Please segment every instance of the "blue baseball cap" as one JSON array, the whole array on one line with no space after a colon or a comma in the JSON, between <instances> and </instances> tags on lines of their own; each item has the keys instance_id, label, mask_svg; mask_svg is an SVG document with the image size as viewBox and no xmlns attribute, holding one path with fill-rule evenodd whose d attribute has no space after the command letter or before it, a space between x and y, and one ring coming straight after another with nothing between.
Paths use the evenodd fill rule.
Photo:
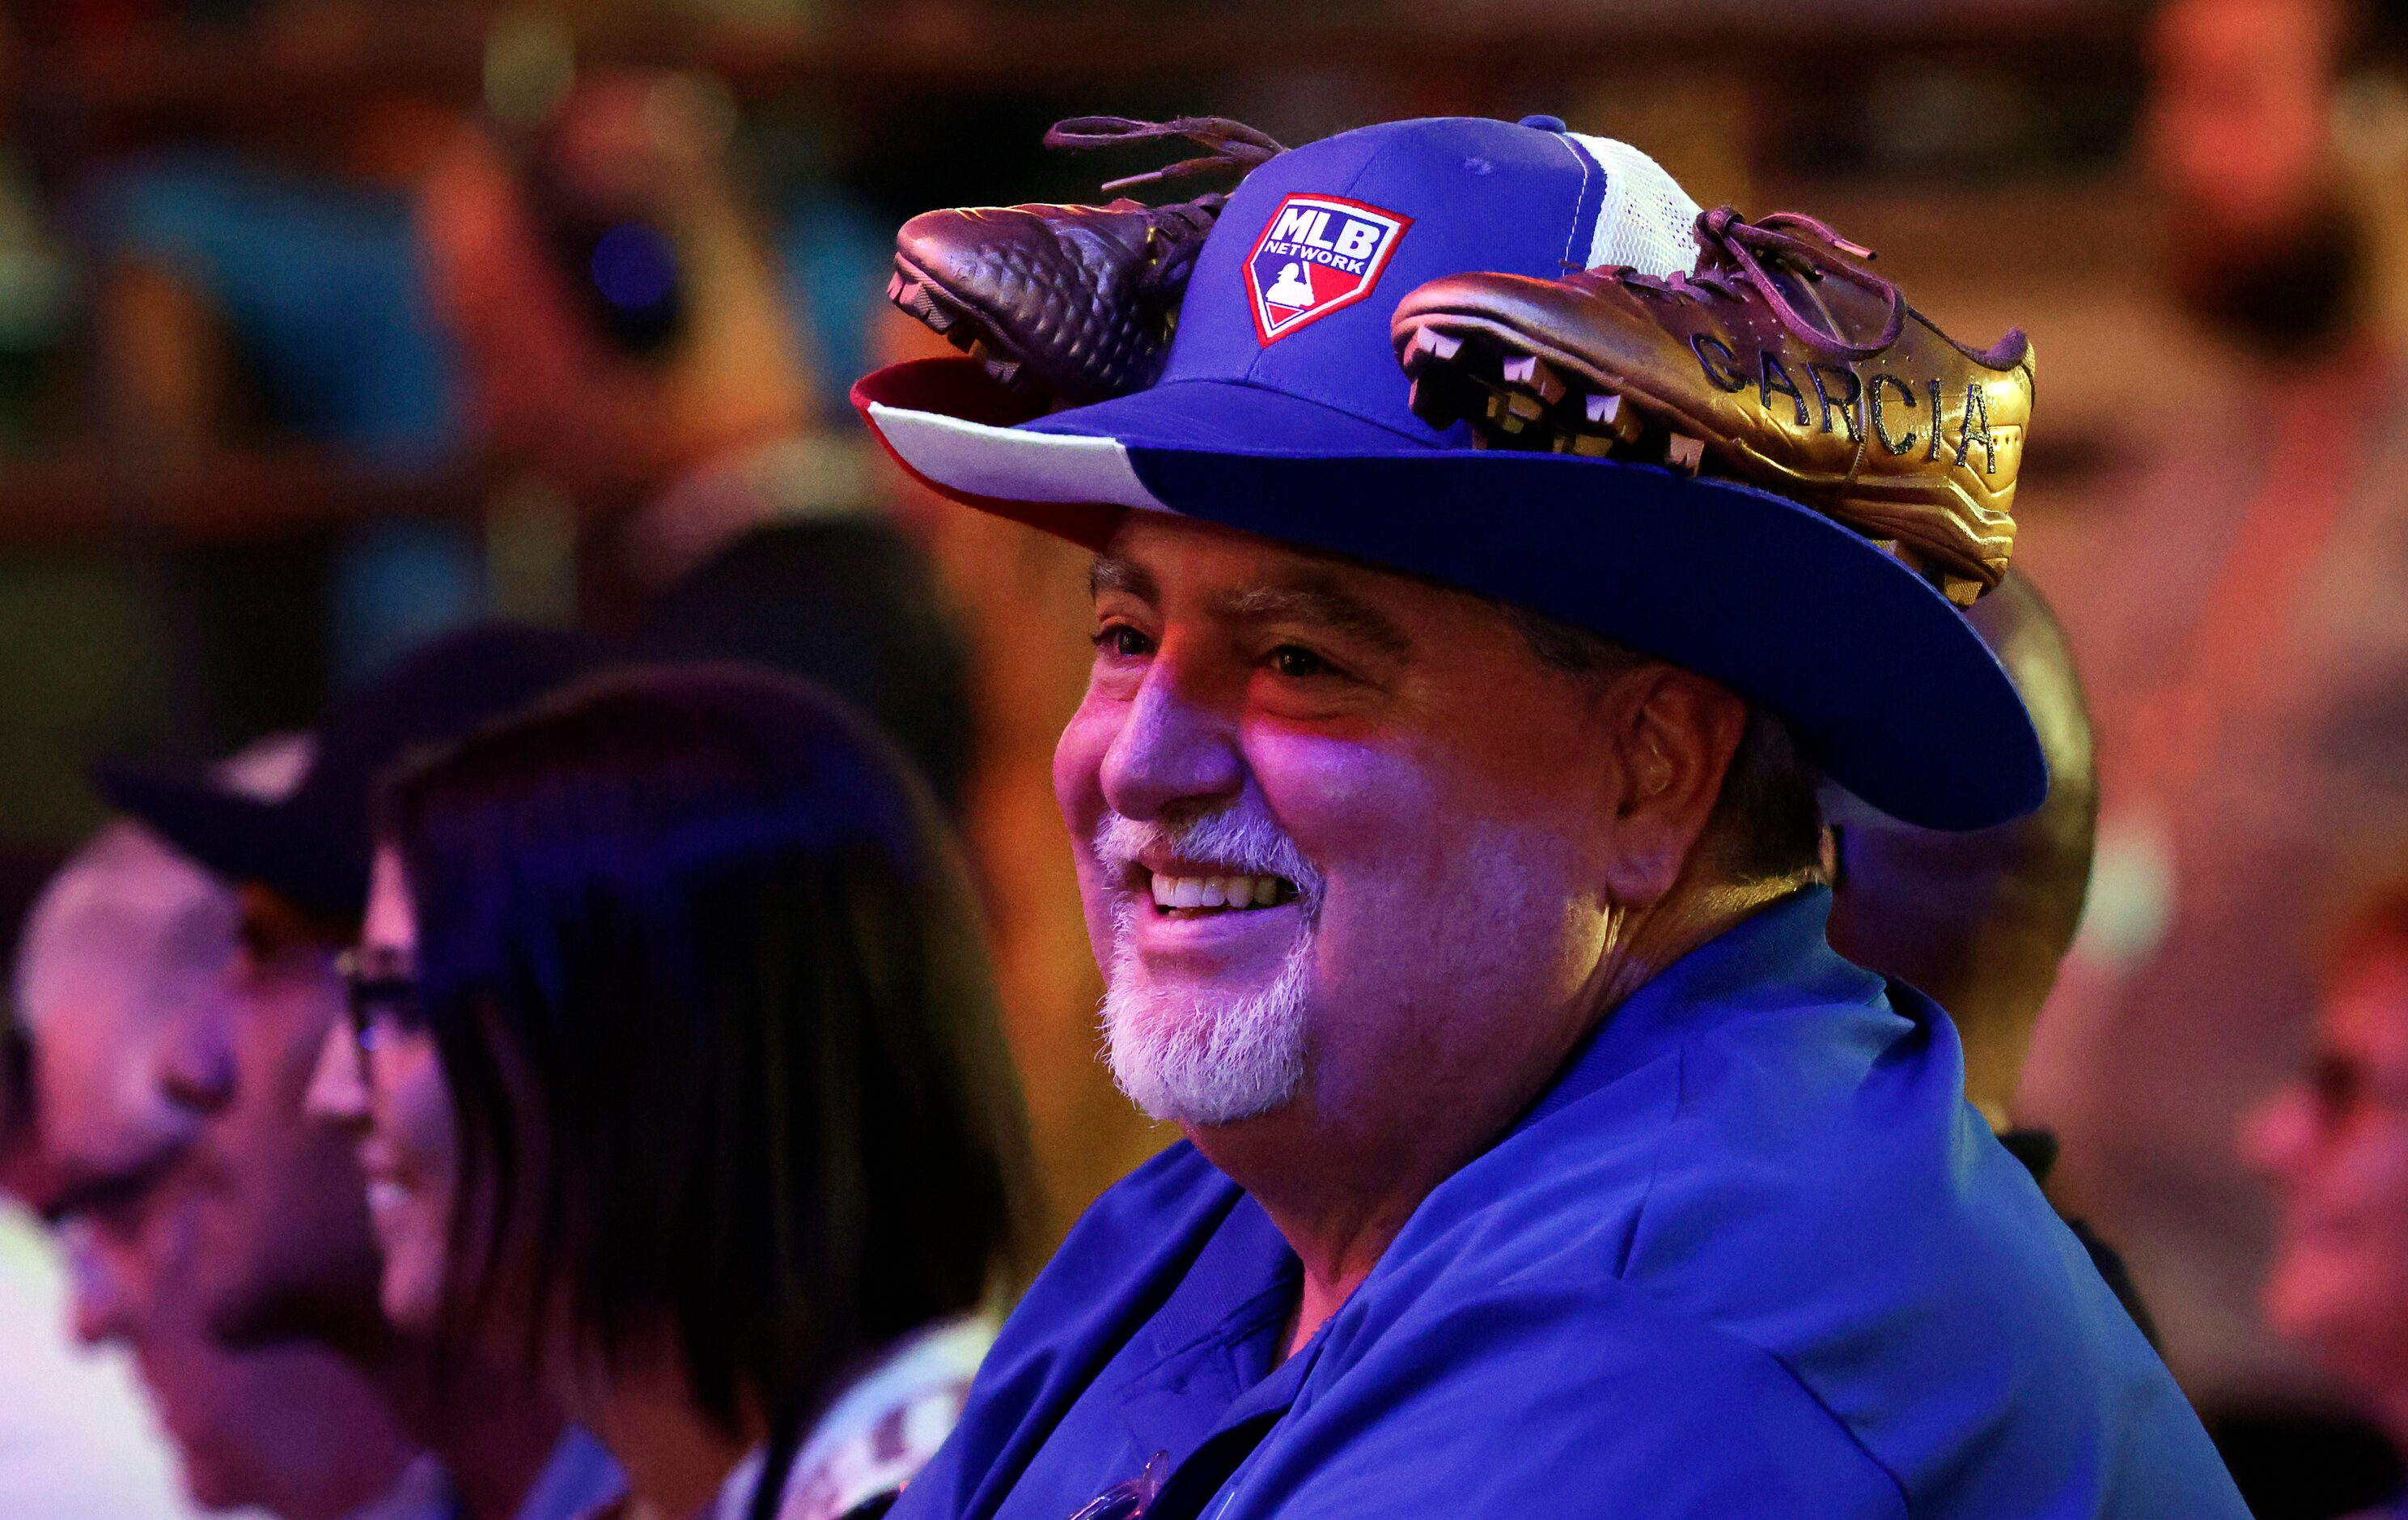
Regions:
<instances>
[{"instance_id":1,"label":"blue baseball cap","mask_svg":"<svg viewBox=\"0 0 2408 1520\"><path fill-rule=\"evenodd\" d=\"M1799 503L1751 487L1612 459L1474 449L1468 427L1434 430L1412 413L1389 333L1398 302L1423 282L1472 270L1555 279L1572 269L1624 264L1658 276L1694 267L1696 203L1639 151L1535 117L1521 122L1434 118L1360 128L1269 158L1232 194L1194 265L1163 375L1144 391L1040 417L968 359L915 360L866 377L853 397L884 445L909 471L947 496L1101 549L1129 510L1168 512L1366 562L1537 610L1705 675L1780 716L1831 779L1883 812L1935 829L1988 827L2033 810L2047 793L2047 769L2034 727L2005 672L1953 603L1856 531Z\"/></svg>"}]
</instances>

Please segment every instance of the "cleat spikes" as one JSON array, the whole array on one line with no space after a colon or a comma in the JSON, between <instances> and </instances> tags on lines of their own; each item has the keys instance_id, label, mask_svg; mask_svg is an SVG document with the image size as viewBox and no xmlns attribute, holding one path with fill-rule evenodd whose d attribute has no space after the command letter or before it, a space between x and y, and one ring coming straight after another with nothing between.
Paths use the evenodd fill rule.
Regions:
<instances>
[{"instance_id":1,"label":"cleat spikes","mask_svg":"<svg viewBox=\"0 0 2408 1520\"><path fill-rule=\"evenodd\" d=\"M956 323L956 315L927 284L908 277L898 269L890 281L887 294L892 303L939 334L943 334Z\"/></svg>"},{"instance_id":2,"label":"cleat spikes","mask_svg":"<svg viewBox=\"0 0 2408 1520\"><path fill-rule=\"evenodd\" d=\"M1408 374L1418 376L1436 364L1443 364L1454 360L1461 351L1462 340L1439 332L1427 325L1414 329L1401 361Z\"/></svg>"},{"instance_id":3,"label":"cleat spikes","mask_svg":"<svg viewBox=\"0 0 2408 1520\"><path fill-rule=\"evenodd\" d=\"M1611 455L1615 446L1616 439L1600 434L1572 431L1556 434L1554 443L1554 452L1590 457L1605 457Z\"/></svg>"},{"instance_id":4,"label":"cleat spikes","mask_svg":"<svg viewBox=\"0 0 2408 1520\"><path fill-rule=\"evenodd\" d=\"M1543 419L1544 409L1535 398L1525 394L1509 392L1490 392L1485 399L1485 415L1488 422L1503 434L1520 436Z\"/></svg>"},{"instance_id":5,"label":"cleat spikes","mask_svg":"<svg viewBox=\"0 0 2408 1520\"><path fill-rule=\"evenodd\" d=\"M1623 444L1637 442L1644 425L1636 409L1620 394L1610 392L1596 392L1584 396L1583 409L1584 419L1591 428Z\"/></svg>"},{"instance_id":6,"label":"cleat spikes","mask_svg":"<svg viewBox=\"0 0 2408 1520\"><path fill-rule=\"evenodd\" d=\"M1551 406L1565 395L1565 386L1554 370L1534 355L1515 355L1505 358L1501 366L1502 377L1508 384L1527 390L1542 406Z\"/></svg>"},{"instance_id":7,"label":"cleat spikes","mask_svg":"<svg viewBox=\"0 0 2408 1520\"><path fill-rule=\"evenodd\" d=\"M1704 445L1702 440L1685 435L1672 434L1668 437L1666 448L1666 463L1673 468L1685 474L1696 475L1702 462Z\"/></svg>"},{"instance_id":8,"label":"cleat spikes","mask_svg":"<svg viewBox=\"0 0 2408 1520\"><path fill-rule=\"evenodd\" d=\"M1461 419L1462 411L1446 387L1435 382L1433 376L1424 375L1413 379L1409 394L1409 408L1415 415L1433 427L1441 429L1449 427Z\"/></svg>"}]
</instances>

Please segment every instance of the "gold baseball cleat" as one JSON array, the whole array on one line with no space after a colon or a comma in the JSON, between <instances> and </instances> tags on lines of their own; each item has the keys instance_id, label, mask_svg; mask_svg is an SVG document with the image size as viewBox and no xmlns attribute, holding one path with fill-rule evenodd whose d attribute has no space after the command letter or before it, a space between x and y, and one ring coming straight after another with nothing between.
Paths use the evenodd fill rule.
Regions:
<instances>
[{"instance_id":1,"label":"gold baseball cleat","mask_svg":"<svg viewBox=\"0 0 2408 1520\"><path fill-rule=\"evenodd\" d=\"M1727 206L1698 218L1698 269L1662 280L1623 267L1599 268L1552 280L1500 273L1459 274L1419 287L1398 306L1391 330L1418 415L1438 427L1468 420L1479 445L1588 454L1726 474L1819 509L1890 549L1963 606L2000 581L2009 565L2014 532L2011 508L2035 384L2032 346L2019 330L1980 351L1949 338L1863 263L1873 255L1812 218L1780 213L1751 223Z\"/></svg>"}]
</instances>

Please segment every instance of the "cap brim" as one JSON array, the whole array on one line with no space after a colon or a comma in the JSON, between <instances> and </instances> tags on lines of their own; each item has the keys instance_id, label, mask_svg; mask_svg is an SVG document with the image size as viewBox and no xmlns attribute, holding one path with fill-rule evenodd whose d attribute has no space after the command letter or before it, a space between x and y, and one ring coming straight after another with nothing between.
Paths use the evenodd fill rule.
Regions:
<instances>
[{"instance_id":1,"label":"cap brim","mask_svg":"<svg viewBox=\"0 0 2408 1520\"><path fill-rule=\"evenodd\" d=\"M1098 550L1109 540L1125 509L1173 511L1135 472L1130 450L1311 455L1434 452L1422 442L1335 409L1258 387L1213 380L1166 384L1097 404L1050 413L993 380L975 360L939 358L897 364L857 381L852 396L886 449L910 474L952 499L1010 517Z\"/></svg>"},{"instance_id":2,"label":"cap brim","mask_svg":"<svg viewBox=\"0 0 2408 1520\"><path fill-rule=\"evenodd\" d=\"M366 896L366 863L337 844L291 803L272 803L219 787L208 782L106 767L94 770L93 782L109 805L136 820L213 875L233 883L255 883L271 888L305 909L337 917L356 916Z\"/></svg>"},{"instance_id":3,"label":"cap brim","mask_svg":"<svg viewBox=\"0 0 2408 1520\"><path fill-rule=\"evenodd\" d=\"M1993 826L2032 810L2046 796L2047 770L2036 732L2005 671L1955 606L1905 566L1835 521L1773 494L1651 466L1557 454L1429 447L1311 402L1229 382L1189 381L1039 420L969 360L938 359L891 367L859 382L853 397L888 450L912 474L947 496L1101 549L1130 509L1170 513L1390 568L1541 611L1708 676L1780 715L1833 779L1884 811L1926 827L1958 830ZM1264 422L1267 446L1231 441L1232 417ZM1222 411L1231 392L1247 392L1246 412Z\"/></svg>"}]
</instances>

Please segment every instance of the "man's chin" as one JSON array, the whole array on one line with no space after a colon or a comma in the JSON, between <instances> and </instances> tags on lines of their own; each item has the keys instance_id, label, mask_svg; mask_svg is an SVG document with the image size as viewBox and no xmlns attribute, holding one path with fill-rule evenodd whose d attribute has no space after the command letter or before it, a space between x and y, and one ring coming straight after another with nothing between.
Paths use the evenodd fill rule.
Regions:
<instances>
[{"instance_id":1,"label":"man's chin","mask_svg":"<svg viewBox=\"0 0 2408 1520\"><path fill-rule=\"evenodd\" d=\"M302 1342L322 1345L355 1361L367 1362L380 1358L395 1335L379 1303L378 1274L372 1270L346 1282L265 1284L214 1296L206 1322L212 1337L231 1351L252 1351Z\"/></svg>"},{"instance_id":2,"label":"man's chin","mask_svg":"<svg viewBox=\"0 0 2408 1520\"><path fill-rule=\"evenodd\" d=\"M179 1475L184 1492L194 1508L204 1513L218 1513L242 1509L256 1504L263 1496L251 1493L242 1483L206 1458L197 1457L190 1450L179 1449Z\"/></svg>"},{"instance_id":3,"label":"man's chin","mask_svg":"<svg viewBox=\"0 0 2408 1520\"><path fill-rule=\"evenodd\" d=\"M1122 1091L1155 1121L1200 1128L1229 1125L1268 1114L1292 1101L1302 1085L1305 1062L1301 998L1283 982L1250 996L1203 996L1181 988L1125 987L1107 995L1105 1015L1108 1062Z\"/></svg>"}]
</instances>

